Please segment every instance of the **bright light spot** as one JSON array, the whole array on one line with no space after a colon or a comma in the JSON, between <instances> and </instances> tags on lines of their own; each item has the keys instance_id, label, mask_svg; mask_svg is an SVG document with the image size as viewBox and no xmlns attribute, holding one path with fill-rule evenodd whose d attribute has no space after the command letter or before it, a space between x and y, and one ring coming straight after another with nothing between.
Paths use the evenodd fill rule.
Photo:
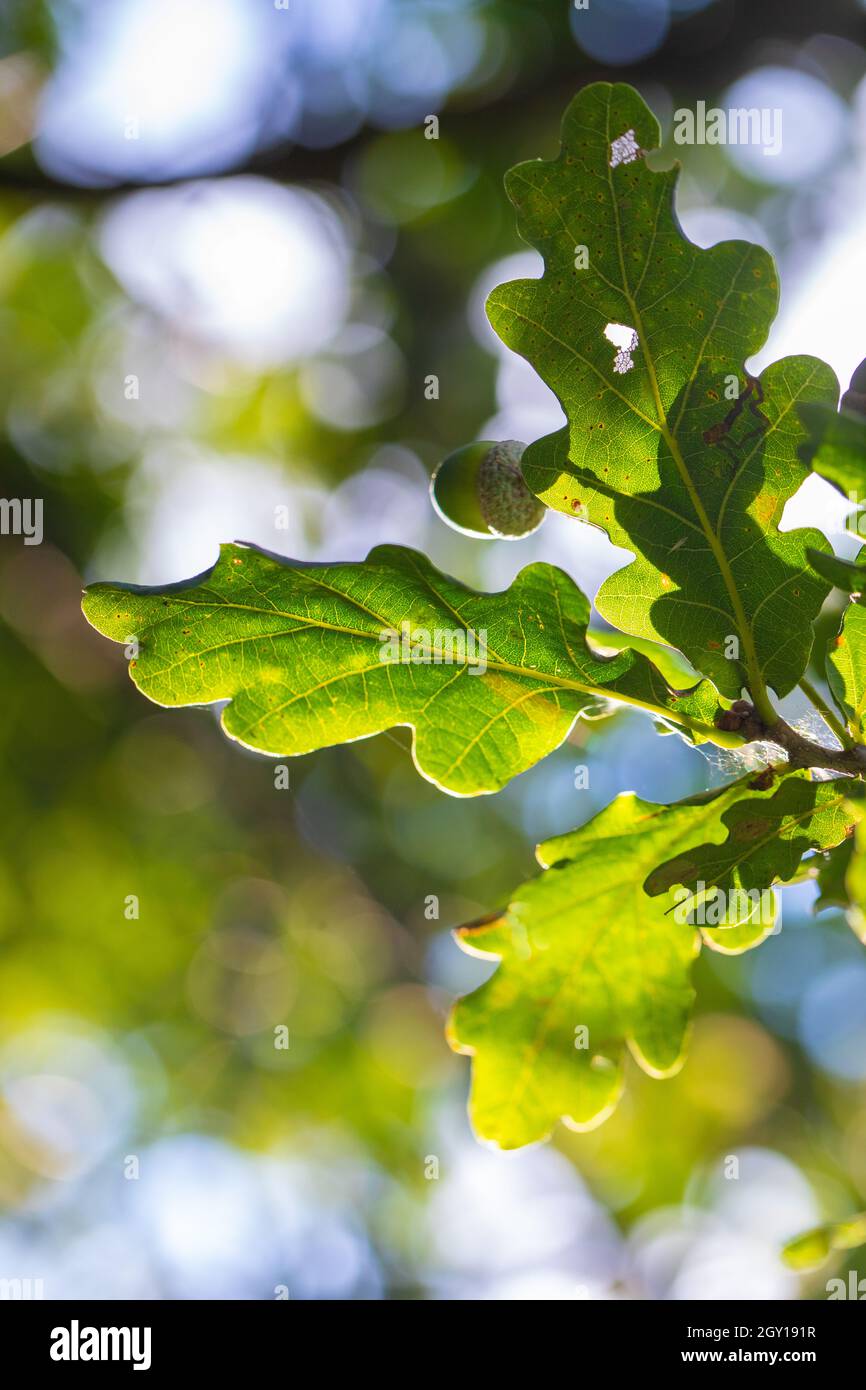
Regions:
<instances>
[{"instance_id":1,"label":"bright light spot","mask_svg":"<svg viewBox=\"0 0 866 1390\"><path fill-rule=\"evenodd\" d=\"M416 456L401 446L383 446L374 454L362 472L351 475L337 486L327 489L318 511L320 542L317 548L317 560L363 559L373 545L392 543L397 536L403 545L424 548L432 512L427 505L429 475Z\"/></svg>"},{"instance_id":2,"label":"bright light spot","mask_svg":"<svg viewBox=\"0 0 866 1390\"><path fill-rule=\"evenodd\" d=\"M84 6L65 39L61 61L45 92L36 149L41 163L64 178L87 183L114 177L203 172L231 165L250 150L255 142L257 107L270 51L260 35L263 16L257 18L256 7L231 0L116 0L112 5Z\"/></svg>"},{"instance_id":3,"label":"bright light spot","mask_svg":"<svg viewBox=\"0 0 866 1390\"><path fill-rule=\"evenodd\" d=\"M569 6L572 33L578 45L591 57L600 62L617 65L634 62L651 54L661 45L668 31L670 19L668 0L604 0L603 5L592 0L586 9L576 9L573 5Z\"/></svg>"},{"instance_id":4,"label":"bright light spot","mask_svg":"<svg viewBox=\"0 0 866 1390\"><path fill-rule=\"evenodd\" d=\"M76 1019L65 1017L57 1020L41 1018L29 1029L13 1038L0 1053L0 1115L5 1114L2 1143L18 1162L43 1178L76 1179L93 1167L120 1138L131 1119L133 1100L129 1073L103 1037Z\"/></svg>"},{"instance_id":5,"label":"bright light spot","mask_svg":"<svg viewBox=\"0 0 866 1390\"><path fill-rule=\"evenodd\" d=\"M169 1296L207 1298L250 1296L272 1298L275 1284L285 1282L292 1297L328 1297L375 1296L378 1290L372 1255L362 1232L354 1228L351 1211L345 1209L355 1175L329 1153L326 1161L338 1170L346 1185L332 1203L321 1199L309 1171L302 1166L248 1154L219 1140L192 1133L159 1140L143 1156L140 1182L133 1184L133 1215L140 1232L147 1232L145 1245L171 1277Z\"/></svg>"},{"instance_id":6,"label":"bright light spot","mask_svg":"<svg viewBox=\"0 0 866 1390\"><path fill-rule=\"evenodd\" d=\"M157 1142L147 1153L140 1182L134 1190L153 1241L173 1266L189 1274L195 1270L203 1276L210 1270L218 1273L221 1266L231 1266L238 1252L245 1251L249 1261L254 1261L255 1237L260 1234L264 1219L263 1204L248 1184L243 1155L219 1141L188 1134ZM212 1220L215 1209L221 1213L218 1221Z\"/></svg>"},{"instance_id":7,"label":"bright light spot","mask_svg":"<svg viewBox=\"0 0 866 1390\"><path fill-rule=\"evenodd\" d=\"M101 254L131 296L173 321L180 331L203 338L258 370L311 354L323 346L341 325L348 300L345 236L341 225L327 204L314 196L251 176L221 182L188 184L179 188L143 191L126 198L106 215L101 234Z\"/></svg>"},{"instance_id":8,"label":"bright light spot","mask_svg":"<svg viewBox=\"0 0 866 1390\"><path fill-rule=\"evenodd\" d=\"M109 542L93 559L93 573L121 573L129 581L147 584L166 583L173 575L198 573L214 565L221 541L244 540L295 558L314 558L309 538L310 517L322 507L323 491L288 478L281 464L243 456L219 456L180 442L149 450L132 481L128 500L129 524L142 541L137 565L126 551L113 555Z\"/></svg>"},{"instance_id":9,"label":"bright light spot","mask_svg":"<svg viewBox=\"0 0 866 1390\"><path fill-rule=\"evenodd\" d=\"M644 1296L653 1299L725 1299L734 1287L740 1299L783 1299L795 1296L797 1278L783 1267L778 1254L783 1243L791 1235L814 1224L819 1214L810 1186L793 1163L774 1151L754 1148L739 1149L739 1177L727 1179L720 1159L702 1193L690 1192L685 1206L654 1211L636 1224L629 1240L636 1276ZM702 1196L702 1208L694 1205L696 1196Z\"/></svg>"},{"instance_id":10,"label":"bright light spot","mask_svg":"<svg viewBox=\"0 0 866 1390\"><path fill-rule=\"evenodd\" d=\"M709 1188L713 1209L726 1228L766 1242L776 1250L798 1228L806 1227L817 1218L816 1204L809 1182L797 1166L784 1155L768 1149L746 1147L738 1150L738 1178L726 1178L722 1165L715 1166Z\"/></svg>"},{"instance_id":11,"label":"bright light spot","mask_svg":"<svg viewBox=\"0 0 866 1390\"><path fill-rule=\"evenodd\" d=\"M473 1298L501 1297L500 1289L511 1287L507 1297L515 1297L517 1286L556 1287L559 1296L578 1296L581 1286L606 1286L616 1278L620 1257L620 1239L613 1222L597 1207L568 1163L555 1151L535 1147L511 1154L469 1147L451 1157L446 1171L431 1196L427 1218L433 1254L434 1277L442 1295L462 1294L469 1279ZM502 1221L502 1211L510 1212L508 1221Z\"/></svg>"},{"instance_id":12,"label":"bright light spot","mask_svg":"<svg viewBox=\"0 0 866 1390\"><path fill-rule=\"evenodd\" d=\"M429 94L432 99L442 97L448 89L451 78L451 66L447 52L432 25L424 22L419 17L395 15L387 40L371 55L373 70L394 95L410 95L422 91Z\"/></svg>"},{"instance_id":13,"label":"bright light spot","mask_svg":"<svg viewBox=\"0 0 866 1390\"><path fill-rule=\"evenodd\" d=\"M760 140L726 146L727 157L743 172L764 182L785 184L802 183L827 168L842 151L848 117L846 105L828 86L810 74L783 67L764 67L752 71L731 86L718 102L718 107L727 112L733 109L758 110L764 123ZM764 150L772 140L774 120L779 122L780 146L778 152L769 157Z\"/></svg>"},{"instance_id":14,"label":"bright light spot","mask_svg":"<svg viewBox=\"0 0 866 1390\"><path fill-rule=\"evenodd\" d=\"M772 329L768 344L754 360L759 371L769 362L786 355L804 353L819 357L833 367L842 385L846 387L855 368L864 356L863 325L866 320L866 189L863 178L863 169L853 171L849 185L851 196L842 212L844 230L833 236L827 236L816 246L809 270L803 268L798 289L783 298L781 315Z\"/></svg>"},{"instance_id":15,"label":"bright light spot","mask_svg":"<svg viewBox=\"0 0 866 1390\"><path fill-rule=\"evenodd\" d=\"M510 280L540 278L544 268L540 253L526 250L489 265L476 280L469 302L468 316L470 328L477 341L500 359L496 390L499 411L479 429L479 437L495 439L535 439L565 424L564 414L554 394L525 359L510 351L491 327L485 308L487 297L495 287ZM506 547L489 547L501 555Z\"/></svg>"},{"instance_id":16,"label":"bright light spot","mask_svg":"<svg viewBox=\"0 0 866 1390\"><path fill-rule=\"evenodd\" d=\"M741 212L716 206L695 206L684 208L678 200L677 215L687 239L704 249L726 240L745 240L772 249L769 243L767 231L758 221Z\"/></svg>"},{"instance_id":17,"label":"bright light spot","mask_svg":"<svg viewBox=\"0 0 866 1390\"><path fill-rule=\"evenodd\" d=\"M782 532L804 527L816 527L832 540L837 553L848 554L859 548L859 542L851 537L848 544L842 543L845 536L845 521L852 511L851 504L833 487L817 474L811 473L785 507L779 527Z\"/></svg>"}]
</instances>

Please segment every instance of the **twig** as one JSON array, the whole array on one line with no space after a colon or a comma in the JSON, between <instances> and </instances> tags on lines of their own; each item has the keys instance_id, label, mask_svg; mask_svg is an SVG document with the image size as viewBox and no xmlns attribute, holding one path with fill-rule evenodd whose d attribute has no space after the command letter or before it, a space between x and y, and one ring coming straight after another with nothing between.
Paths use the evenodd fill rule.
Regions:
<instances>
[{"instance_id":1,"label":"twig","mask_svg":"<svg viewBox=\"0 0 866 1390\"><path fill-rule=\"evenodd\" d=\"M720 712L716 719L717 727L727 731L740 733L745 742L758 741L770 742L783 749L788 757L788 764L791 769L820 768L858 776L866 776L866 747L858 745L840 749L826 748L803 736L781 718L769 725L761 720L752 704L744 700L738 700L727 710Z\"/></svg>"}]
</instances>

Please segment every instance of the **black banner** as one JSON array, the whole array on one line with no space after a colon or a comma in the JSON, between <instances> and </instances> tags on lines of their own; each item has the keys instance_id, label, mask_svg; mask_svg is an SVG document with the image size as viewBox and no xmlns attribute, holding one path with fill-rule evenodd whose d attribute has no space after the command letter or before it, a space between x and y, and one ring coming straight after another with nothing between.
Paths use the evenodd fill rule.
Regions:
<instances>
[{"instance_id":1,"label":"black banner","mask_svg":"<svg viewBox=\"0 0 866 1390\"><path fill-rule=\"evenodd\" d=\"M508 1307L508 1324L497 1334L500 1306L487 1307L480 1322L474 1303L451 1304L444 1324L441 1303L175 1302L0 1302L0 1332L8 1363L61 1378L99 1375L100 1370L159 1379L167 1373L213 1371L223 1377L260 1368L299 1365L300 1354L332 1368L342 1348L358 1369L370 1336L398 1335L408 1319L413 1328L434 1331L440 1353L444 1337L453 1336L442 1371L450 1376L458 1358L473 1360L473 1345L488 1364L515 1346L515 1332L521 1340L543 1335L535 1345L540 1360L567 1351L577 1375L583 1363L599 1370L665 1373L677 1367L685 1370L807 1367L824 1375L844 1365L858 1364L866 1322L858 1300L792 1303L662 1303L611 1301ZM352 1340L341 1341L334 1331L343 1327ZM376 1359L383 1357L384 1347L380 1339Z\"/></svg>"}]
</instances>

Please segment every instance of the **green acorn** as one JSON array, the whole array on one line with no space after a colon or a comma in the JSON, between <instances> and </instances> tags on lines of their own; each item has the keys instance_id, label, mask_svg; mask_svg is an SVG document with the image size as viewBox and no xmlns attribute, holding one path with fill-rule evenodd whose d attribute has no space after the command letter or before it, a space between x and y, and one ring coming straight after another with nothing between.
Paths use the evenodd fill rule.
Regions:
<instances>
[{"instance_id":1,"label":"green acorn","mask_svg":"<svg viewBox=\"0 0 866 1390\"><path fill-rule=\"evenodd\" d=\"M505 442L479 441L456 450L445 458L434 473L430 489L435 511L455 530L474 537L515 539L525 537L539 528L547 509L528 489L519 466L525 444L510 440Z\"/></svg>"}]
</instances>

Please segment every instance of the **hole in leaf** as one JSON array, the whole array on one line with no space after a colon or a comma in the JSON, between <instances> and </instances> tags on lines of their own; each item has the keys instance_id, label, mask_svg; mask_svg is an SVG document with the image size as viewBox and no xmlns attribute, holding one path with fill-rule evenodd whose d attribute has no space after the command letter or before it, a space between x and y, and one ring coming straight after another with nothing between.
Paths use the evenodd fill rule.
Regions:
<instances>
[{"instance_id":1,"label":"hole in leaf","mask_svg":"<svg viewBox=\"0 0 866 1390\"><path fill-rule=\"evenodd\" d=\"M626 325L613 323L609 323L604 330L604 335L617 349L613 365L614 373L623 374L632 369L633 365L632 353L638 347L638 335L634 329Z\"/></svg>"},{"instance_id":2,"label":"hole in leaf","mask_svg":"<svg viewBox=\"0 0 866 1390\"><path fill-rule=\"evenodd\" d=\"M641 150L637 142L634 129L630 129L611 142L610 159L610 167L615 169L618 165L631 163L641 154Z\"/></svg>"}]
</instances>

